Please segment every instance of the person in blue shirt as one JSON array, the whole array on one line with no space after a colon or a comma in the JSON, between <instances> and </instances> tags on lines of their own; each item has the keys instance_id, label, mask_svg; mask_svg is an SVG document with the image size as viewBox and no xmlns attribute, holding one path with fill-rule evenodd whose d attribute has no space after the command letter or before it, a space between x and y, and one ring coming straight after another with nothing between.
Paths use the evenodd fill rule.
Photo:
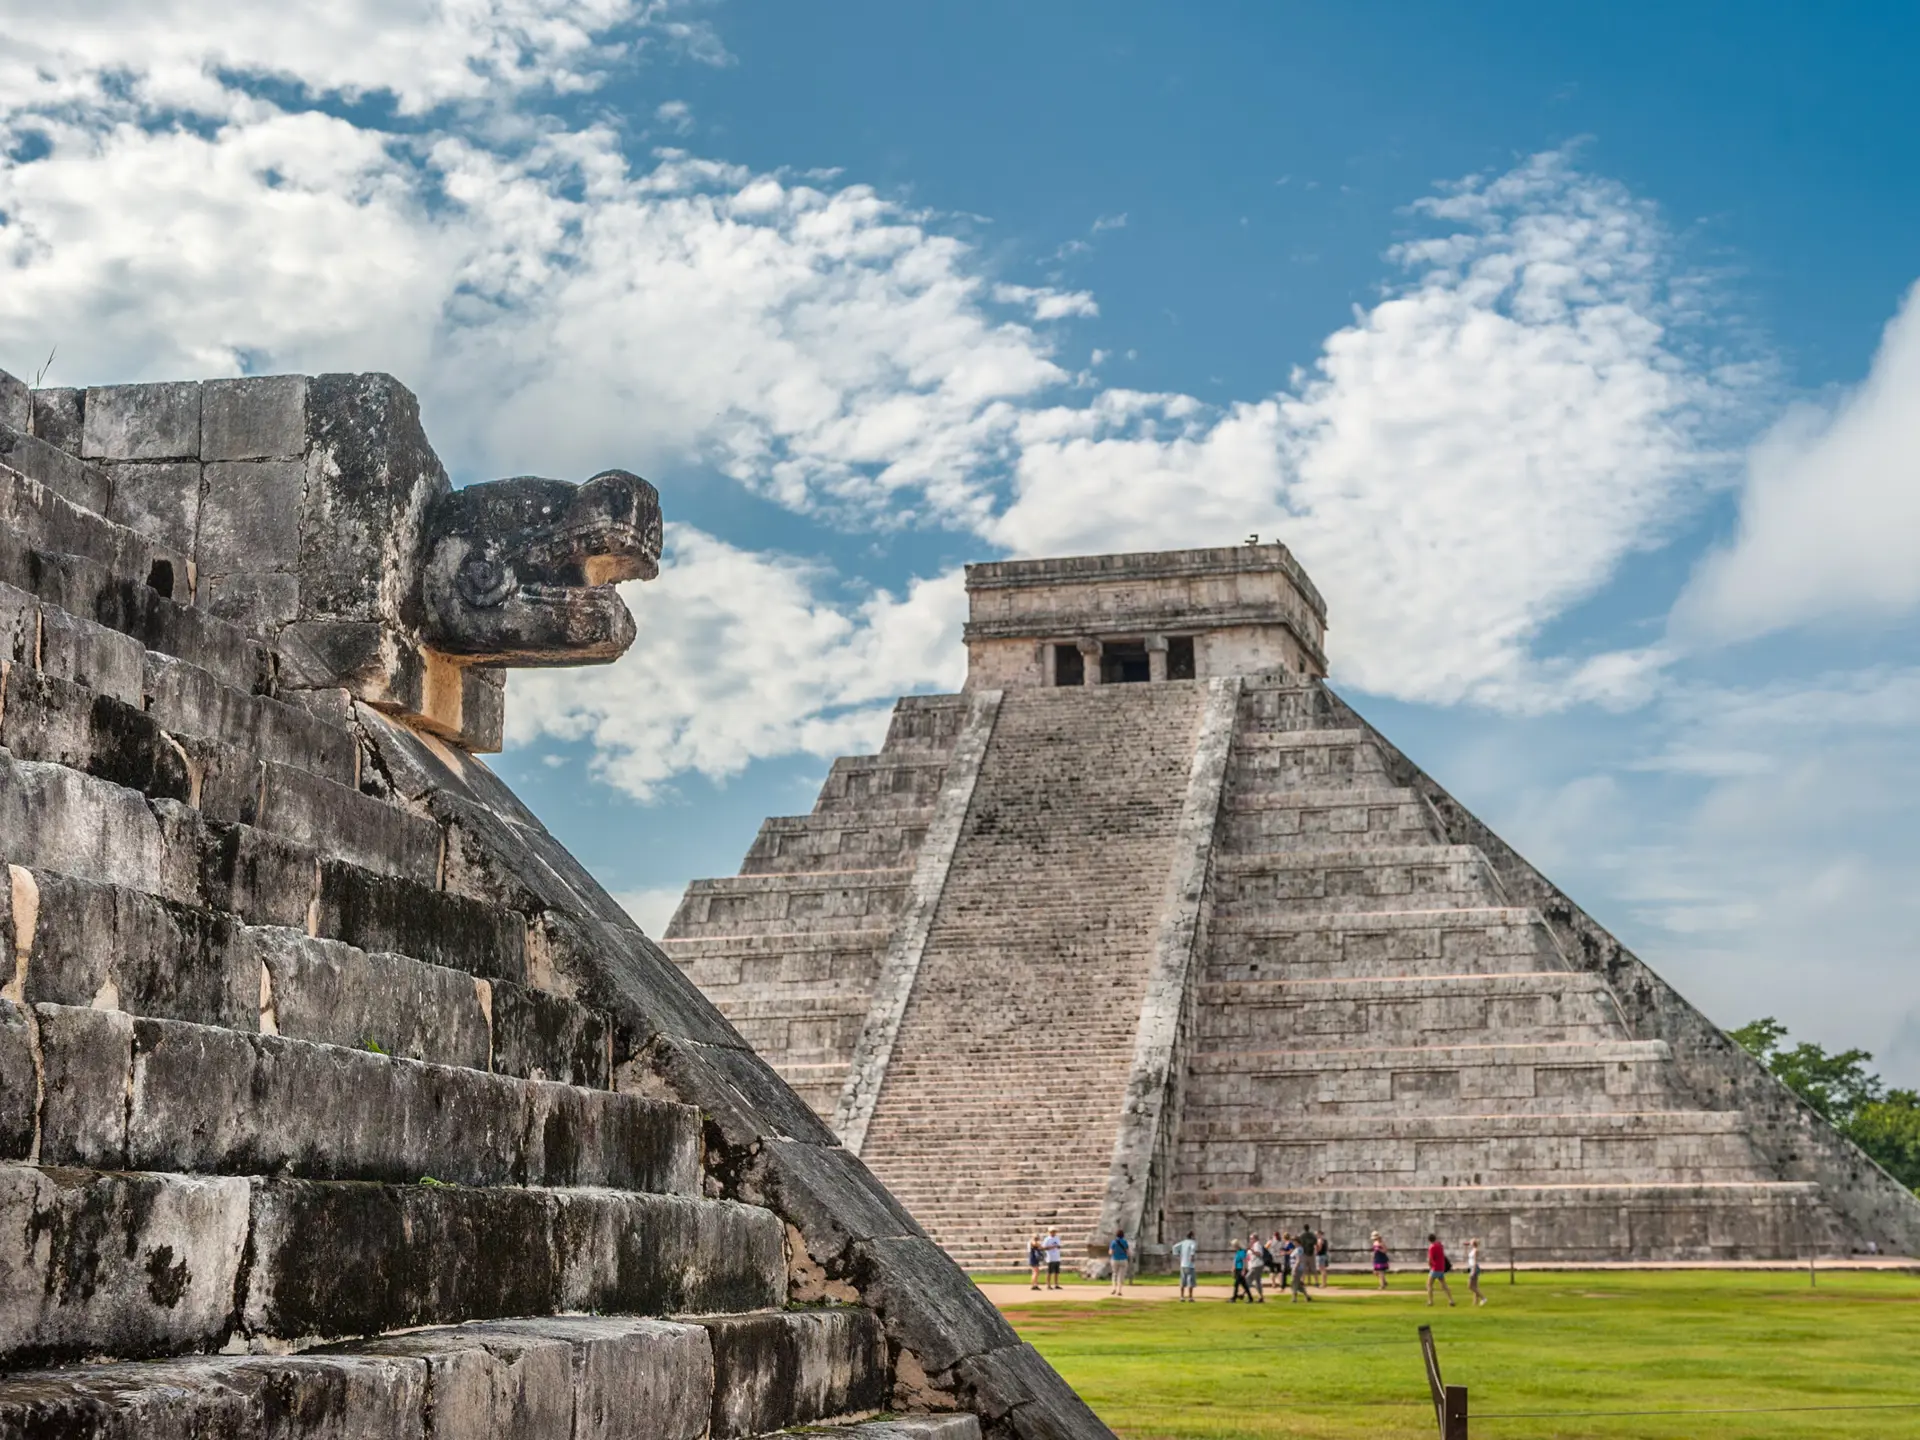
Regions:
<instances>
[{"instance_id":1,"label":"person in blue shirt","mask_svg":"<svg viewBox=\"0 0 1920 1440\"><path fill-rule=\"evenodd\" d=\"M1130 1258L1130 1247L1123 1230L1117 1230L1109 1248L1112 1276L1112 1295L1119 1296L1126 1281Z\"/></svg>"},{"instance_id":2,"label":"person in blue shirt","mask_svg":"<svg viewBox=\"0 0 1920 1440\"><path fill-rule=\"evenodd\" d=\"M1174 1245L1173 1250L1179 1271L1180 1301L1191 1302L1195 1299L1197 1277L1197 1243L1191 1229L1183 1239Z\"/></svg>"},{"instance_id":3,"label":"person in blue shirt","mask_svg":"<svg viewBox=\"0 0 1920 1440\"><path fill-rule=\"evenodd\" d=\"M1249 1254L1244 1244L1236 1242L1233 1260L1234 1275L1233 1292L1230 1298L1230 1303L1239 1301L1244 1293L1250 1303L1254 1298L1248 1281L1247 1272L1250 1263L1258 1263Z\"/></svg>"}]
</instances>

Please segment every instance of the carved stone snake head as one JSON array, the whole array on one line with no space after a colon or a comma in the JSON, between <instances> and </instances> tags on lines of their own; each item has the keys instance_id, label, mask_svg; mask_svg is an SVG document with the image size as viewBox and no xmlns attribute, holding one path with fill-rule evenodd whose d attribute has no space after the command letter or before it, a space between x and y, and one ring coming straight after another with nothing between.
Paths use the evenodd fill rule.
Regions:
<instances>
[{"instance_id":1,"label":"carved stone snake head","mask_svg":"<svg viewBox=\"0 0 1920 1440\"><path fill-rule=\"evenodd\" d=\"M663 536L658 493L647 481L626 471L608 470L579 485L537 477L518 477L468 486L439 496L427 518L426 561L421 581L422 639L439 652L490 665L522 667L603 663L619 657L635 639L635 624L614 586L621 581L656 577Z\"/></svg>"}]
</instances>

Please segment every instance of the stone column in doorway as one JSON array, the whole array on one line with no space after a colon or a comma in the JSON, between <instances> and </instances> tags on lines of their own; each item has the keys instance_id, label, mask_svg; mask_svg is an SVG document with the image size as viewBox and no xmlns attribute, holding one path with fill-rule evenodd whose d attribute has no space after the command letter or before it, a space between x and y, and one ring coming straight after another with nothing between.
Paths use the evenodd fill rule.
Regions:
<instances>
[{"instance_id":1,"label":"stone column in doorway","mask_svg":"<svg viewBox=\"0 0 1920 1440\"><path fill-rule=\"evenodd\" d=\"M1058 680L1056 660L1057 652L1055 644L1050 642L1043 642L1038 647L1043 686L1050 688L1057 686Z\"/></svg>"},{"instance_id":2,"label":"stone column in doorway","mask_svg":"<svg viewBox=\"0 0 1920 1440\"><path fill-rule=\"evenodd\" d=\"M1101 670L1102 644L1098 639L1082 639L1076 642L1083 659L1083 684L1089 686L1102 684Z\"/></svg>"},{"instance_id":3,"label":"stone column in doorway","mask_svg":"<svg viewBox=\"0 0 1920 1440\"><path fill-rule=\"evenodd\" d=\"M1151 683L1164 683L1168 678L1168 638L1163 635L1149 635L1144 642L1148 655L1149 679Z\"/></svg>"}]
</instances>

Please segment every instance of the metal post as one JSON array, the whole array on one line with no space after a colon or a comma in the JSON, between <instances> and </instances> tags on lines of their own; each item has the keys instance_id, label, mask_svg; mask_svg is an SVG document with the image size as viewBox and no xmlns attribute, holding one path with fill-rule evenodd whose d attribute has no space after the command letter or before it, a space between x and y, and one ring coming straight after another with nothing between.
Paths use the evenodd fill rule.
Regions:
<instances>
[{"instance_id":1,"label":"metal post","mask_svg":"<svg viewBox=\"0 0 1920 1440\"><path fill-rule=\"evenodd\" d=\"M1468 1392L1465 1386L1446 1386L1444 1394L1444 1408L1441 1430L1441 1440L1468 1440Z\"/></svg>"}]
</instances>

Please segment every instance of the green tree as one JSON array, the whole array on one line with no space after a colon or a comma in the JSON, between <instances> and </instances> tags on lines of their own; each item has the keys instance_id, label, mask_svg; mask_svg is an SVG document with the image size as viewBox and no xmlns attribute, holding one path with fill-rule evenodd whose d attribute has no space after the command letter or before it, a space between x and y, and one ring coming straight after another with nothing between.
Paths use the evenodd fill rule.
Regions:
<instances>
[{"instance_id":1,"label":"green tree","mask_svg":"<svg viewBox=\"0 0 1920 1440\"><path fill-rule=\"evenodd\" d=\"M1830 1054L1817 1044L1802 1042L1789 1047L1787 1028L1772 1017L1760 1018L1728 1033L1731 1038L1759 1060L1768 1070L1905 1185L1920 1191L1920 1091L1884 1089L1880 1078L1866 1069L1872 1054L1857 1048Z\"/></svg>"},{"instance_id":2,"label":"green tree","mask_svg":"<svg viewBox=\"0 0 1920 1440\"><path fill-rule=\"evenodd\" d=\"M1862 1106L1846 1129L1849 1137L1903 1184L1920 1192L1920 1093L1912 1090L1891 1090L1881 1099Z\"/></svg>"}]
</instances>

